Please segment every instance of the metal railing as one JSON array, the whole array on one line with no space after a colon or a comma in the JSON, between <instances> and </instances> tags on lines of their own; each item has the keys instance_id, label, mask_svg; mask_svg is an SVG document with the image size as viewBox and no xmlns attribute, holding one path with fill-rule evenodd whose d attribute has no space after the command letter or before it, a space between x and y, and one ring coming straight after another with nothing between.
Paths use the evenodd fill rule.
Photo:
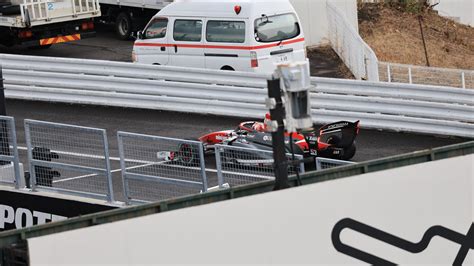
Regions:
<instances>
[{"instance_id":1,"label":"metal railing","mask_svg":"<svg viewBox=\"0 0 474 266\"><path fill-rule=\"evenodd\" d=\"M343 12L342 12L330 1L326 1L329 30L329 39L334 50L344 62L357 79L362 79L372 81L379 81L378 64L378 60L375 53L373 51L365 42L347 20Z\"/></svg>"},{"instance_id":2,"label":"metal railing","mask_svg":"<svg viewBox=\"0 0 474 266\"><path fill-rule=\"evenodd\" d=\"M19 156L18 152L16 134L15 123L13 117L0 116L0 173L2 173L0 176L0 184L14 185L18 189L21 183L23 183L21 179L22 175L20 168Z\"/></svg>"},{"instance_id":3,"label":"metal railing","mask_svg":"<svg viewBox=\"0 0 474 266\"><path fill-rule=\"evenodd\" d=\"M267 110L265 104L267 96L267 76L261 74L146 65L106 61L4 55L0 55L0 61L4 68L6 94L8 98L31 100L139 108L254 118L261 118ZM362 127L366 128L463 137L474 137L474 90L437 86L320 78L312 78L313 87L311 95L313 122L322 124L339 120L361 120Z\"/></svg>"},{"instance_id":4,"label":"metal railing","mask_svg":"<svg viewBox=\"0 0 474 266\"><path fill-rule=\"evenodd\" d=\"M315 160L316 164L316 170L323 170L345 165L356 164L355 162L339 160L326 158L321 157L317 157Z\"/></svg>"},{"instance_id":5,"label":"metal railing","mask_svg":"<svg viewBox=\"0 0 474 266\"><path fill-rule=\"evenodd\" d=\"M110 202L114 202L114 199L107 138L105 130L93 128L30 120L25 120L25 132L31 181L31 189L36 190L42 190L101 199L105 199Z\"/></svg>"},{"instance_id":6,"label":"metal railing","mask_svg":"<svg viewBox=\"0 0 474 266\"><path fill-rule=\"evenodd\" d=\"M435 85L440 86L448 86L453 87L474 89L474 70L467 70L443 68L427 67L383 62L379 62L380 81L415 84Z\"/></svg>"},{"instance_id":7,"label":"metal railing","mask_svg":"<svg viewBox=\"0 0 474 266\"><path fill-rule=\"evenodd\" d=\"M215 153L217 172L219 187L223 188L227 184L232 187L250 184L275 179L274 167L273 152L269 151L236 147L225 145L215 145ZM296 167L289 163L288 173L291 175L297 172L301 174L305 172L304 163L299 163ZM295 157L295 161L302 161L304 156L296 154ZM291 153L287 155L288 160L291 161L292 157Z\"/></svg>"},{"instance_id":8,"label":"metal railing","mask_svg":"<svg viewBox=\"0 0 474 266\"><path fill-rule=\"evenodd\" d=\"M121 168L125 199L125 203L138 202L140 203L156 201L188 195L195 194L207 191L208 187L204 156L204 150L201 142L161 137L122 132L118 132L118 138Z\"/></svg>"}]
</instances>

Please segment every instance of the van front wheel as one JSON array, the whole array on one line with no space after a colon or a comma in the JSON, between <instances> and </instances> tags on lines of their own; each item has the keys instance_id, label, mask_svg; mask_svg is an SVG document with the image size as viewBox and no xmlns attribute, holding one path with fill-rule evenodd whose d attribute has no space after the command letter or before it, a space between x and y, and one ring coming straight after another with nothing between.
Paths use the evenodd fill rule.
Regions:
<instances>
[{"instance_id":1,"label":"van front wheel","mask_svg":"<svg viewBox=\"0 0 474 266\"><path fill-rule=\"evenodd\" d=\"M129 39L131 35L132 31L132 22L130 17L127 13L123 12L117 16L115 24L115 29L117 34L120 39L125 40Z\"/></svg>"}]
</instances>

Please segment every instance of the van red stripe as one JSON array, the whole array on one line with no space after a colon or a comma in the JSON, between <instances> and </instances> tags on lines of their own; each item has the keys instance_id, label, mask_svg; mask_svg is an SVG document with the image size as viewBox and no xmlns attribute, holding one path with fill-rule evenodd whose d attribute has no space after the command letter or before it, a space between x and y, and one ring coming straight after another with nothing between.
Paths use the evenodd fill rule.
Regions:
<instances>
[{"instance_id":1,"label":"van red stripe","mask_svg":"<svg viewBox=\"0 0 474 266\"><path fill-rule=\"evenodd\" d=\"M213 45L191 44L175 44L179 48L194 48L215 49L219 49L242 50L254 50L270 48L279 46L278 43L273 43L271 44L255 46L235 46ZM163 47L172 47L176 46L174 44L160 43L142 43L138 42L134 44L137 46L150 47L156 47L154 46ZM280 45L286 45L300 42L304 42L306 40L303 38L293 40L285 41Z\"/></svg>"}]
</instances>

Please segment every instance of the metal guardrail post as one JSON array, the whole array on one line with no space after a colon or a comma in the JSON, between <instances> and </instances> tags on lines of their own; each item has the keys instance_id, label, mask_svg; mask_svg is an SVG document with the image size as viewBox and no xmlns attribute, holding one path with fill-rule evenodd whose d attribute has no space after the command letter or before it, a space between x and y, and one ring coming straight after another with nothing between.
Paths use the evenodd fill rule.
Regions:
<instances>
[{"instance_id":1,"label":"metal guardrail post","mask_svg":"<svg viewBox=\"0 0 474 266\"><path fill-rule=\"evenodd\" d=\"M409 84L413 84L412 75L412 69L410 66L408 69L409 80Z\"/></svg>"},{"instance_id":2,"label":"metal guardrail post","mask_svg":"<svg viewBox=\"0 0 474 266\"><path fill-rule=\"evenodd\" d=\"M108 186L107 187L108 193L107 198L110 203L114 202L113 185L112 180L112 176L109 155L109 146L106 132L107 131L103 130L103 138L104 152L106 169L106 174Z\"/></svg>"},{"instance_id":3,"label":"metal guardrail post","mask_svg":"<svg viewBox=\"0 0 474 266\"><path fill-rule=\"evenodd\" d=\"M224 186L224 178L222 170L222 159L221 161L222 148L219 146L221 145L216 145L215 148L215 153L216 165L218 181L219 188L223 188Z\"/></svg>"},{"instance_id":4,"label":"metal guardrail post","mask_svg":"<svg viewBox=\"0 0 474 266\"><path fill-rule=\"evenodd\" d=\"M198 146L199 150L200 164L202 177L203 183L203 192L207 192L208 188L208 183L206 171L204 153L204 148L202 143L201 142Z\"/></svg>"},{"instance_id":5,"label":"metal guardrail post","mask_svg":"<svg viewBox=\"0 0 474 266\"><path fill-rule=\"evenodd\" d=\"M390 82L388 83L392 82L391 77L391 72L390 65L391 64L387 63L387 82Z\"/></svg>"},{"instance_id":6,"label":"metal guardrail post","mask_svg":"<svg viewBox=\"0 0 474 266\"><path fill-rule=\"evenodd\" d=\"M121 170L122 183L125 201L126 204L129 205L131 201L129 186L127 177L126 176L126 171L125 158L123 146L123 140L122 136L118 133L117 132L118 146L119 154Z\"/></svg>"},{"instance_id":7,"label":"metal guardrail post","mask_svg":"<svg viewBox=\"0 0 474 266\"><path fill-rule=\"evenodd\" d=\"M31 133L30 129L25 120L25 127L24 125L25 132L25 136L27 147L27 154L29 167L30 177L30 187L32 191L36 191L36 175L35 168L33 164L33 154L32 150L33 150L31 143Z\"/></svg>"},{"instance_id":8,"label":"metal guardrail post","mask_svg":"<svg viewBox=\"0 0 474 266\"><path fill-rule=\"evenodd\" d=\"M461 72L461 78L462 88L465 89L466 87L465 76L465 72Z\"/></svg>"},{"instance_id":9,"label":"metal guardrail post","mask_svg":"<svg viewBox=\"0 0 474 266\"><path fill-rule=\"evenodd\" d=\"M12 117L11 127L11 131L13 143L13 161L15 176L16 181L15 184L15 188L18 189L20 188L20 184L23 184L22 179L21 181L22 174L20 171L20 165L18 149L17 145L15 124L13 119Z\"/></svg>"}]
</instances>

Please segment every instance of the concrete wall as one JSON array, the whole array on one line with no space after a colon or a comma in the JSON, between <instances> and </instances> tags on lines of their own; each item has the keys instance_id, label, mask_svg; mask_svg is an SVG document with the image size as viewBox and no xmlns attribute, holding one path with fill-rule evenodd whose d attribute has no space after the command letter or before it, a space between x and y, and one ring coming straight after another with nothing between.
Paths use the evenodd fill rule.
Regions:
<instances>
[{"instance_id":1,"label":"concrete wall","mask_svg":"<svg viewBox=\"0 0 474 266\"><path fill-rule=\"evenodd\" d=\"M431 4L439 3L435 8L441 16L449 17L458 22L474 27L474 0L430 0Z\"/></svg>"},{"instance_id":2,"label":"concrete wall","mask_svg":"<svg viewBox=\"0 0 474 266\"><path fill-rule=\"evenodd\" d=\"M306 46L313 46L325 43L328 43L328 24L326 10L326 1L333 1L346 15L351 24L358 30L357 13L357 4L356 0L290 0L297 12L302 22L304 31L306 36Z\"/></svg>"},{"instance_id":3,"label":"concrete wall","mask_svg":"<svg viewBox=\"0 0 474 266\"><path fill-rule=\"evenodd\" d=\"M342 219L349 218L417 244L430 227L440 225L465 236L469 230L474 214L473 197L474 184L473 165L474 155L469 155L319 183L281 191L263 194L148 216L29 239L30 265L176 265L308 265L361 264L361 261L337 251L331 234ZM429 245L417 255L389 244L386 235L377 240L370 233L363 234L347 227L336 235L338 241L394 263L406 265L451 265L462 245L442 237L429 238ZM470 252L462 265L474 265L474 252Z\"/></svg>"}]
</instances>

